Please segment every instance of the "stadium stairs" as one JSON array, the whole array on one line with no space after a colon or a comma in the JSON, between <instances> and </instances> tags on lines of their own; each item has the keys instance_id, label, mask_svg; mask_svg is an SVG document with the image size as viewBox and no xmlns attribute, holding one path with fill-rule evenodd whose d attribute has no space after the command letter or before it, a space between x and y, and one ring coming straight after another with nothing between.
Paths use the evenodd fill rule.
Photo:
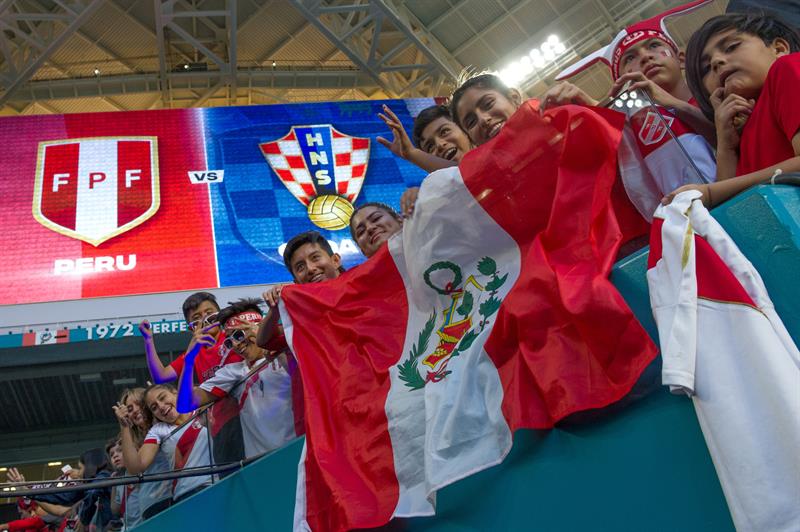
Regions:
<instances>
[{"instance_id":1,"label":"stadium stairs","mask_svg":"<svg viewBox=\"0 0 800 532\"><path fill-rule=\"evenodd\" d=\"M434 530L643 531L733 531L733 525L690 401L670 394L659 384L660 366L658 359L647 371L625 404L574 417L550 431L518 431L512 452L502 464L449 486L438 493L437 516L430 518L398 519L383 528L387 530ZM188 530L208 531L291 530L292 524L297 466L303 442L299 441L263 458L137 528L137 532ZM800 283L796 282L800 264L800 187L776 185L757 187L716 208L713 213L760 272L777 309L795 342L800 344ZM645 276L647 256L646 248L618 262L611 277L649 333L656 337Z\"/></svg>"}]
</instances>

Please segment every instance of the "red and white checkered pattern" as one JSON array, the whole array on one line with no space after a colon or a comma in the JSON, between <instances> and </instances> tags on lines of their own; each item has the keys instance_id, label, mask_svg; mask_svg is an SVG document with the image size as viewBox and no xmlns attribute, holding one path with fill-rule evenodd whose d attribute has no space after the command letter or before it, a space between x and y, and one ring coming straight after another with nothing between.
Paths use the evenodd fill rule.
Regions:
<instances>
[{"instance_id":1,"label":"red and white checkered pattern","mask_svg":"<svg viewBox=\"0 0 800 532\"><path fill-rule=\"evenodd\" d=\"M262 152L270 165L287 188L302 204L307 205L317 194L311 174L306 166L294 128L286 136L280 139L260 144ZM332 154L334 165L334 177L337 193L353 203L360 192L366 173L369 156L369 139L345 135L337 131L330 125L317 125L312 127L330 127L332 142Z\"/></svg>"}]
</instances>

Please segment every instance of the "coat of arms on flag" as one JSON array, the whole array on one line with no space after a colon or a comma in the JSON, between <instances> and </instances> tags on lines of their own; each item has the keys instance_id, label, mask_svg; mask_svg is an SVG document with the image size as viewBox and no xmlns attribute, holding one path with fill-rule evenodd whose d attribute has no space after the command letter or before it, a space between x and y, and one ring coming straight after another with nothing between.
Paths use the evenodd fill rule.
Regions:
<instances>
[{"instance_id":1,"label":"coat of arms on flag","mask_svg":"<svg viewBox=\"0 0 800 532\"><path fill-rule=\"evenodd\" d=\"M664 116L649 109L639 131L639 138L643 144L647 145L656 144L662 140L675 119L669 116Z\"/></svg>"},{"instance_id":2,"label":"coat of arms on flag","mask_svg":"<svg viewBox=\"0 0 800 532\"><path fill-rule=\"evenodd\" d=\"M157 137L101 137L40 142L39 146L33 205L33 217L46 227L56 232L96 246L141 224L155 214L160 206Z\"/></svg>"},{"instance_id":3,"label":"coat of arms on flag","mask_svg":"<svg viewBox=\"0 0 800 532\"><path fill-rule=\"evenodd\" d=\"M354 203L361 189L366 173L369 156L369 139L345 135L329 125L294 126L284 138L260 144L260 148L270 166L289 191L307 208L309 219L319 227L330 230L339 230L348 226Z\"/></svg>"},{"instance_id":4,"label":"coat of arms on flag","mask_svg":"<svg viewBox=\"0 0 800 532\"><path fill-rule=\"evenodd\" d=\"M500 277L495 259L487 256L482 258L477 265L477 272L463 281L462 269L455 263L448 261L441 261L433 264L424 272L424 282L436 292L451 297L449 306L442 311L442 325L435 331L438 338L437 344L433 351L425 356L432 333L437 322L437 314L432 314L421 331L406 360L398 367L400 379L412 390L423 388L430 382L439 382L452 372L446 368L449 361L468 349L483 330L489 325L491 316L497 312L503 299L497 297L498 290L506 281L508 273ZM444 274L440 287L433 278L438 274ZM424 376L419 373L419 361L426 367ZM477 324L473 322L476 312L480 318Z\"/></svg>"}]
</instances>

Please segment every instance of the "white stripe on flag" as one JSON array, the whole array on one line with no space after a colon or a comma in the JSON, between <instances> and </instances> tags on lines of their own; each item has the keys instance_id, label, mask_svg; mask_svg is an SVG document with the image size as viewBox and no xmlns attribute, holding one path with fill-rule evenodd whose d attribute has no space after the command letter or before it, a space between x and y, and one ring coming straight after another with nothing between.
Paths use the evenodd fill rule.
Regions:
<instances>
[{"instance_id":1,"label":"white stripe on flag","mask_svg":"<svg viewBox=\"0 0 800 532\"><path fill-rule=\"evenodd\" d=\"M479 274L476 266L485 257L490 257L497 263L500 275L509 275L495 296L501 300L513 286L520 273L520 254L517 244L483 209L465 186L457 167L432 173L423 183L413 218L408 219L404 232L390 240L389 248L405 284L409 307L408 324L401 362L407 359L432 313L436 313L436 324L427 348L419 360L419 372L424 378L429 368L421 362L437 345L439 338L436 333L443 323L443 311L451 306L453 297L435 292L424 280L425 270L441 260L457 263L462 271L461 287L473 294L474 308L472 329L479 334L469 349L448 361L447 370L452 372L438 382L430 382L422 389L412 390L400 379L398 365L390 369L392 385L387 398L386 409L400 494L395 516L430 515L433 511L436 490L475 472L499 463L511 448L511 433L502 412L503 389L496 367L482 347L491 332L496 315L491 317L487 326L481 331L477 309L488 297L487 293L468 283L471 275L484 284L487 279ZM433 282L446 283L450 272L441 270L430 276ZM405 256L402 249L413 250L413 256Z\"/></svg>"},{"instance_id":2,"label":"white stripe on flag","mask_svg":"<svg viewBox=\"0 0 800 532\"><path fill-rule=\"evenodd\" d=\"M76 232L92 239L99 239L115 231L118 227L117 201L117 173L118 169L116 140L98 139L96 140L80 141L77 197L76 204Z\"/></svg>"}]
</instances>

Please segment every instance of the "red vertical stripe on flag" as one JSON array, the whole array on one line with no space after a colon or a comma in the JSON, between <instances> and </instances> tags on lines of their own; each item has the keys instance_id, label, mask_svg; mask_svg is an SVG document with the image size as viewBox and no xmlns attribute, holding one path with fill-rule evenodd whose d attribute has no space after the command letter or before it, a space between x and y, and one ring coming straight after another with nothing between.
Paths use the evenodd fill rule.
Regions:
<instances>
[{"instance_id":1,"label":"red vertical stripe on flag","mask_svg":"<svg viewBox=\"0 0 800 532\"><path fill-rule=\"evenodd\" d=\"M36 345L36 333L34 332L31 332L27 333L23 333L22 342L22 346L32 346Z\"/></svg>"},{"instance_id":2,"label":"red vertical stripe on flag","mask_svg":"<svg viewBox=\"0 0 800 532\"><path fill-rule=\"evenodd\" d=\"M74 230L76 225L76 210L79 160L79 143L69 143L46 146L45 151L42 187L41 211L45 218L63 227Z\"/></svg>"},{"instance_id":3,"label":"red vertical stripe on flag","mask_svg":"<svg viewBox=\"0 0 800 532\"><path fill-rule=\"evenodd\" d=\"M540 116L534 102L526 102L505 125L502 134L488 145L466 155L460 166L465 184L487 212L514 238L520 248L522 268L517 282L500 307L494 328L484 348L497 367L504 388L503 411L510 428L547 428L563 417L581 410L605 406L623 397L636 382L642 370L652 361L658 351L608 277L621 241L621 233L611 198L616 175L616 151L623 123L621 114L566 105Z\"/></svg>"},{"instance_id":4,"label":"red vertical stripe on flag","mask_svg":"<svg viewBox=\"0 0 800 532\"><path fill-rule=\"evenodd\" d=\"M293 322L293 346L296 353L325 353L330 338L353 338L333 364L325 356L309 356L299 361L305 397L306 441L307 446L306 469L307 520L312 530L344 530L356 524L358 528L381 526L390 519L396 507L399 494L385 405L391 384L389 370L402 357L408 317L408 305L403 281L385 245L370 260L335 280L320 284L289 285L283 289L282 298L290 315L303 317ZM388 327L386 315L394 318ZM333 283L342 290L330 290Z\"/></svg>"},{"instance_id":5,"label":"red vertical stripe on flag","mask_svg":"<svg viewBox=\"0 0 800 532\"><path fill-rule=\"evenodd\" d=\"M118 226L120 227L134 220L146 212L152 204L153 198L152 191L153 187L151 161L151 142L142 140L140 141L121 141L117 142L118 162L118 177L117 181L118 193Z\"/></svg>"}]
</instances>

